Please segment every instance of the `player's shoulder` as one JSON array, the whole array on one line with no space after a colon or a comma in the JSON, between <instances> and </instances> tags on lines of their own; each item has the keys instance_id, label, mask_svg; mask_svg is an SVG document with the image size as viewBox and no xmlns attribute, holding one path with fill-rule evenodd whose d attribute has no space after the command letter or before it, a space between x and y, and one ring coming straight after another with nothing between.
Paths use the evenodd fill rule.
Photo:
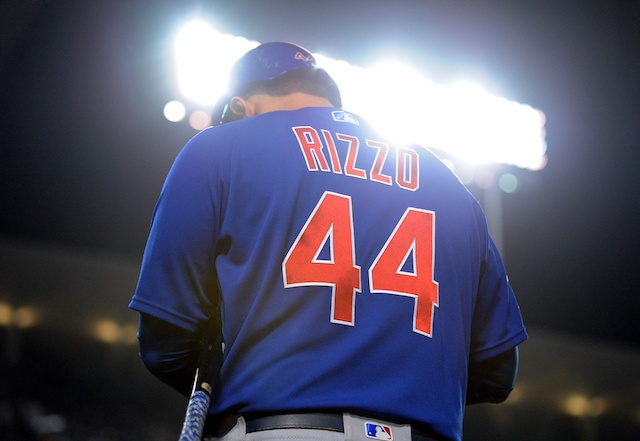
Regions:
<instances>
[{"instance_id":1,"label":"player's shoulder","mask_svg":"<svg viewBox=\"0 0 640 441\"><path fill-rule=\"evenodd\" d=\"M246 129L243 130L242 120L217 126L208 127L199 132L187 141L181 153L191 153L215 155L222 154L227 149L235 143L237 139L242 133L246 133Z\"/></svg>"}]
</instances>

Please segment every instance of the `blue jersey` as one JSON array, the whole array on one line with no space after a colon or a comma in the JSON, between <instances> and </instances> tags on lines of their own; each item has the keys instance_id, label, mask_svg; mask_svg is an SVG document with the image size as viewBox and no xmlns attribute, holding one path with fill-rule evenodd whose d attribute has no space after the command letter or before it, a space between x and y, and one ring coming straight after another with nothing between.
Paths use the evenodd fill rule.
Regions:
<instances>
[{"instance_id":1,"label":"blue jersey","mask_svg":"<svg viewBox=\"0 0 640 441\"><path fill-rule=\"evenodd\" d=\"M217 293L222 297L223 336L226 343L220 389L212 399L210 413L288 412L310 410L344 411L430 426L434 432L452 439L461 439L468 365L510 349L527 339L520 312L499 255L487 231L486 221L477 201L442 162L421 146L393 146L358 117L336 108L306 108L295 111L278 111L207 129L190 140L176 159L158 200L136 292L130 306L193 332L207 320Z\"/></svg>"}]
</instances>

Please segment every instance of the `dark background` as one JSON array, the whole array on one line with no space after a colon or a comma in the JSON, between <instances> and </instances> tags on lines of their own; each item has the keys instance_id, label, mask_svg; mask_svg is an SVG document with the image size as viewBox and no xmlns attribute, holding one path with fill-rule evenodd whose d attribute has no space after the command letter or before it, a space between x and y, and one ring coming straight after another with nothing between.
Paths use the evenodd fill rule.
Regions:
<instances>
[{"instance_id":1,"label":"dark background","mask_svg":"<svg viewBox=\"0 0 640 441\"><path fill-rule=\"evenodd\" d=\"M635 226L640 212L640 1L408 1L382 2L357 0L305 2L275 1L86 1L4 1L0 7L0 236L12 244L60 249L129 262L133 281L123 287L114 310L135 321L126 308L148 231L150 216L165 175L181 146L196 132L185 123L170 123L161 115L165 102L179 97L169 49L176 30L187 19L200 14L221 31L258 41L289 40L320 53L364 67L388 54L405 59L434 80L444 82L460 78L475 79L508 98L545 111L549 165L539 172L505 168L519 177L522 185L517 194L503 194L504 258L528 328L590 344L636 354L640 347L640 230ZM40 290L23 291L17 273L28 279L46 278L49 287L62 282L35 269L32 274L12 268L7 249L0 295L17 305L38 302ZM68 293L59 293L60 304L76 302ZM482 200L483 192L471 184L470 189Z\"/></svg>"}]
</instances>

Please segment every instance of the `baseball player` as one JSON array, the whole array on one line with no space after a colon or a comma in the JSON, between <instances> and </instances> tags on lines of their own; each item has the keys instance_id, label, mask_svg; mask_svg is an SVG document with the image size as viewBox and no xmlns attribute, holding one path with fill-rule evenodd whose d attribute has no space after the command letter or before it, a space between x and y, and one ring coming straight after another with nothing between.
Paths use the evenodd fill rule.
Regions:
<instances>
[{"instance_id":1,"label":"baseball player","mask_svg":"<svg viewBox=\"0 0 640 441\"><path fill-rule=\"evenodd\" d=\"M335 82L304 47L275 41L248 51L233 67L228 92L214 112L214 126L197 134L183 148L169 172L156 207L137 288L129 307L140 312L139 342L142 360L153 374L187 396L197 361L199 334L220 302L224 355L209 411L208 435L228 441L297 438L338 441L355 440L461 440L465 404L504 401L514 386L518 361L517 346L527 338L518 306L479 204L448 168L424 147L391 144L363 119L341 108L341 95Z\"/></svg>"}]
</instances>

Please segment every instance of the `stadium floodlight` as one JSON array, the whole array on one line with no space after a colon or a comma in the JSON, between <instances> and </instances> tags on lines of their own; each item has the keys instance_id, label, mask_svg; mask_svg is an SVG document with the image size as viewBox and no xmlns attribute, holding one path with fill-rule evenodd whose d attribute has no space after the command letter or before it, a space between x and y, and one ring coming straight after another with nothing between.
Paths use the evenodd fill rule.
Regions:
<instances>
[{"instance_id":1,"label":"stadium floodlight","mask_svg":"<svg viewBox=\"0 0 640 441\"><path fill-rule=\"evenodd\" d=\"M175 42L175 52L178 82L178 87L183 96L197 103L204 105L212 105L223 92L227 82L228 73L231 66L241 55L259 44L243 38L219 33L203 21L192 21L183 26L177 35Z\"/></svg>"},{"instance_id":2,"label":"stadium floodlight","mask_svg":"<svg viewBox=\"0 0 640 441\"><path fill-rule=\"evenodd\" d=\"M315 53L319 65L326 69L339 85L345 108L363 117L379 128L383 134L398 143L413 142L435 149L469 164L500 163L535 170L542 168L546 161L545 118L541 111L502 97L496 97L469 83L461 83L450 85L436 84L408 66L394 61L383 62L370 68L359 67ZM257 46L257 42L217 32L204 22L196 21L187 24L178 34L175 44L179 91L187 98L204 106L212 106L223 92L231 64L247 51Z\"/></svg>"}]
</instances>

